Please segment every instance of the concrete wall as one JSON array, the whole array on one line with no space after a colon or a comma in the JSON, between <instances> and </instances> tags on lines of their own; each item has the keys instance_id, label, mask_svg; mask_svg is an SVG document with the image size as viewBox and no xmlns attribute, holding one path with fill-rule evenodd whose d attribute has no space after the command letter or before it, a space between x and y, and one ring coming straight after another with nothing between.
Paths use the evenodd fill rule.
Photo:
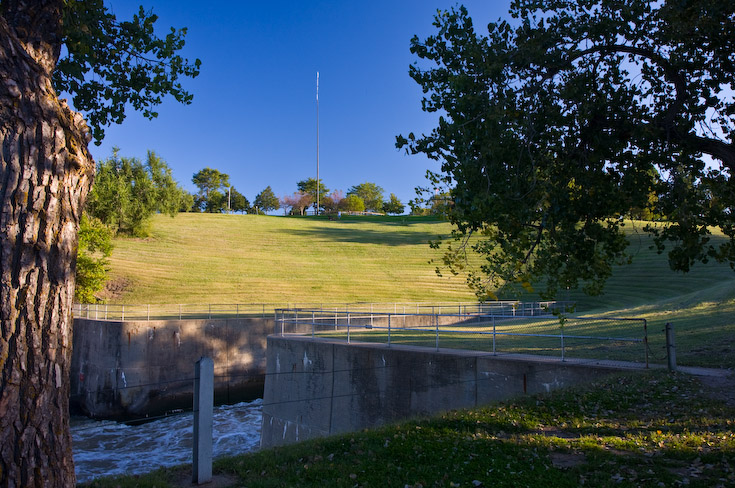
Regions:
<instances>
[{"instance_id":1,"label":"concrete wall","mask_svg":"<svg viewBox=\"0 0 735 488\"><path fill-rule=\"evenodd\" d=\"M449 410L474 407L526 393L531 394L590 381L607 374L622 370L641 369L643 365L570 360L562 362L557 358L513 355L493 356L483 352L455 350L435 350L424 348L378 344L354 343L298 336L269 336L268 341L261 446L269 447L332 434L359 430L418 416L430 415Z\"/></svg>"},{"instance_id":2,"label":"concrete wall","mask_svg":"<svg viewBox=\"0 0 735 488\"><path fill-rule=\"evenodd\" d=\"M153 415L178 408L191 408L195 362L202 356L213 358L215 366L215 401L228 403L257 398L262 394L266 361L266 337L274 331L274 319L233 318L229 319L113 322L87 319L75 319L71 381L71 405L76 411L98 418L130 419Z\"/></svg>"}]
</instances>

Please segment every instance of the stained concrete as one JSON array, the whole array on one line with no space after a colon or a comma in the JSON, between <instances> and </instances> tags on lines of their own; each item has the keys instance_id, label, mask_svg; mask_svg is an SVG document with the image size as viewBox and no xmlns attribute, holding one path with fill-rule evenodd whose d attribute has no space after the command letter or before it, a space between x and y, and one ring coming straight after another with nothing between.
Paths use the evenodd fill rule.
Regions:
<instances>
[{"instance_id":1,"label":"stained concrete","mask_svg":"<svg viewBox=\"0 0 735 488\"><path fill-rule=\"evenodd\" d=\"M409 346L347 342L294 335L268 336L261 447L269 447L332 434L361 430L414 417L431 415L454 409L470 408L519 395L550 391L554 389L584 383L614 372L645 369L644 364L555 358L525 355L494 355L484 352L449 349L433 349Z\"/></svg>"},{"instance_id":2,"label":"stained concrete","mask_svg":"<svg viewBox=\"0 0 735 488\"><path fill-rule=\"evenodd\" d=\"M266 337L274 331L274 319L242 318L200 320L134 321L103 321L76 318L74 324L73 358L71 374L71 406L76 411L93 417L126 420L155 415L173 409L192 408L194 365L202 356L215 360L215 403L230 403L257 398L262 395L266 362Z\"/></svg>"}]
</instances>

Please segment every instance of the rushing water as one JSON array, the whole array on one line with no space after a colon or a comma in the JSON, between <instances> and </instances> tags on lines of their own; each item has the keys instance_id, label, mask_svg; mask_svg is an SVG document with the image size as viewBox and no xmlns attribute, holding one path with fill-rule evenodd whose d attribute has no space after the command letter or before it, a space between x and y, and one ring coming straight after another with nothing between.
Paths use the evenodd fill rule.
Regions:
<instances>
[{"instance_id":1,"label":"rushing water","mask_svg":"<svg viewBox=\"0 0 735 488\"><path fill-rule=\"evenodd\" d=\"M109 421L99 421L83 418L72 419L72 430L74 457L78 482L86 482L103 475L140 474L161 467L190 463L192 459L193 412L168 416L162 419L135 426ZM262 401L257 401L215 407L213 421L213 457L232 455L254 450L258 447L260 438Z\"/></svg>"}]
</instances>

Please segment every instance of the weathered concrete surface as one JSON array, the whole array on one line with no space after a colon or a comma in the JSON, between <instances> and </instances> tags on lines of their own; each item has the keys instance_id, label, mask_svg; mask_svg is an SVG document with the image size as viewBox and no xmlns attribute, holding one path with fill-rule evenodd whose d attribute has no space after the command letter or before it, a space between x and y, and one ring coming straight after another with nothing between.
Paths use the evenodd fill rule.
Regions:
<instances>
[{"instance_id":1,"label":"weathered concrete surface","mask_svg":"<svg viewBox=\"0 0 735 488\"><path fill-rule=\"evenodd\" d=\"M292 335L268 337L261 446L269 447L332 434L359 430L418 416L424 416L454 409L469 408L526 393L531 394L590 381L617 371L644 368L641 364L584 360L568 360L563 362L556 358L516 355L494 356L484 352L445 349L437 351L419 347L365 343L354 343Z\"/></svg>"},{"instance_id":2,"label":"weathered concrete surface","mask_svg":"<svg viewBox=\"0 0 735 488\"><path fill-rule=\"evenodd\" d=\"M178 408L191 408L195 362L204 356L214 359L215 375L215 403L230 403L260 397L262 393L266 362L266 337L274 331L274 319L232 318L228 319L113 322L87 319L75 319L72 368L71 373L71 407L85 414L99 418L132 419L156 414Z\"/></svg>"}]
</instances>

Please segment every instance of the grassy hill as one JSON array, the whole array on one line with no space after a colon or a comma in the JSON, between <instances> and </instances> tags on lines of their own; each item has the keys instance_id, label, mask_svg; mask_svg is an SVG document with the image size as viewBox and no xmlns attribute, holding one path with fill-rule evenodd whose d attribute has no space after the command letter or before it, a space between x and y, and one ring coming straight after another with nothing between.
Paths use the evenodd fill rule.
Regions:
<instances>
[{"instance_id":1,"label":"grassy hill","mask_svg":"<svg viewBox=\"0 0 735 488\"><path fill-rule=\"evenodd\" d=\"M323 302L327 303L416 301L423 302L473 301L476 297L467 289L463 276L438 278L428 260L442 256L440 251L429 249L428 240L450 234L451 224L431 218L411 217L347 217L334 221L323 218L291 218L267 216L204 214L179 214L176 218L154 216L151 235L148 239L117 238L111 262L111 274L116 292L109 298L111 303L170 303ZM599 297L588 297L578 292L563 293L559 298L577 301L579 311L596 312L615 310L646 309L671 302L687 307L704 302L722 302L735 298L735 274L729 266L717 263L696 264L688 274L671 272L665 256L650 249L653 241L630 225L633 264L619 267L606 285L605 294Z\"/></svg>"},{"instance_id":2,"label":"grassy hill","mask_svg":"<svg viewBox=\"0 0 735 488\"><path fill-rule=\"evenodd\" d=\"M180 214L174 218L159 215L152 220L152 237L145 239L117 238L111 261L111 274L115 291L110 303L300 303L391 302L400 301L421 302L472 301L474 297L461 278L439 278L428 261L440 253L428 248L428 240L450 233L449 223L427 218L383 217L347 217L334 221L323 218L294 218L246 215Z\"/></svg>"},{"instance_id":3,"label":"grassy hill","mask_svg":"<svg viewBox=\"0 0 735 488\"><path fill-rule=\"evenodd\" d=\"M320 218L296 218L242 215L181 214L176 217L157 216L153 219L151 237L146 239L118 238L111 260L112 293L108 302L131 304L303 304L335 304L359 302L384 303L441 303L476 300L461 276L438 278L429 259L441 257L441 252L429 248L428 241L451 232L450 224L431 218L399 217L344 217L337 221ZM652 240L637 230L641 225L630 225L633 265L617 267L602 296L589 297L577 292L562 293L558 299L576 301L579 314L639 317L647 318L652 354L664 357L662 330L666 322L673 322L677 331L678 356L681 364L715 366L735 364L735 274L727 264L712 263L695 265L689 273L675 273L669 269L666 257L651 250ZM532 301L538 297L521 297Z\"/></svg>"}]
</instances>

